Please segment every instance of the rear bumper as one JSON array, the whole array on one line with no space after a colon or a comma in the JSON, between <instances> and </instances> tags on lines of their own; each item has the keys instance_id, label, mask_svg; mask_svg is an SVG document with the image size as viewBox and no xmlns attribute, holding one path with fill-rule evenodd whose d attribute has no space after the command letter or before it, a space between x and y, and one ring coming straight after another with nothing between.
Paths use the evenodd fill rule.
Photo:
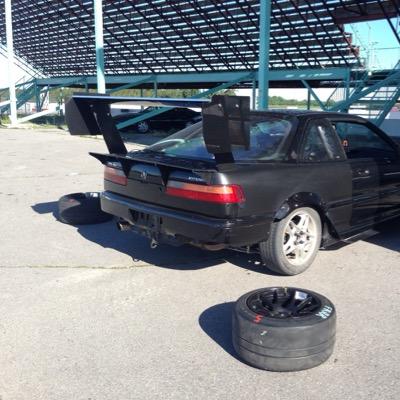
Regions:
<instances>
[{"instance_id":1,"label":"rear bumper","mask_svg":"<svg viewBox=\"0 0 400 400\"><path fill-rule=\"evenodd\" d=\"M221 219L209 217L149 204L106 191L101 194L101 206L104 211L116 216L130 223L134 229L147 236L157 238L164 236L173 238L183 243L202 244L221 244L231 247L247 246L266 240L268 236L272 217L266 216L254 216L246 218L230 219Z\"/></svg>"}]
</instances>

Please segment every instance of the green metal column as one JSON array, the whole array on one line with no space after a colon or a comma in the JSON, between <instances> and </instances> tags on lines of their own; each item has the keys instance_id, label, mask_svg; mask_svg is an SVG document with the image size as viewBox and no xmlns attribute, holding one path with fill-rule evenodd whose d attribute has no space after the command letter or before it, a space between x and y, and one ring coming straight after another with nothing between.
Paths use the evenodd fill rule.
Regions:
<instances>
[{"instance_id":1,"label":"green metal column","mask_svg":"<svg viewBox=\"0 0 400 400\"><path fill-rule=\"evenodd\" d=\"M346 87L345 98L347 101L350 96L350 87L351 75L351 71L349 68L346 75Z\"/></svg>"},{"instance_id":2,"label":"green metal column","mask_svg":"<svg viewBox=\"0 0 400 400\"><path fill-rule=\"evenodd\" d=\"M37 83L37 80L35 80L35 94L36 112L42 111L41 110L40 91L40 89Z\"/></svg>"},{"instance_id":3,"label":"green metal column","mask_svg":"<svg viewBox=\"0 0 400 400\"><path fill-rule=\"evenodd\" d=\"M157 97L158 91L158 83L156 78L155 77L153 84L153 97Z\"/></svg>"},{"instance_id":4,"label":"green metal column","mask_svg":"<svg viewBox=\"0 0 400 400\"><path fill-rule=\"evenodd\" d=\"M8 80L10 104L10 120L12 125L17 124L17 105L15 83L15 72L14 74L15 66L14 62L13 39L12 16L12 9L11 0L5 0L5 11L6 33L7 46L8 68Z\"/></svg>"},{"instance_id":5,"label":"green metal column","mask_svg":"<svg viewBox=\"0 0 400 400\"><path fill-rule=\"evenodd\" d=\"M97 78L97 89L98 93L105 93L106 91L105 83L104 62L104 52L103 29L103 19L102 0L94 0L94 11L95 33L96 56Z\"/></svg>"},{"instance_id":6,"label":"green metal column","mask_svg":"<svg viewBox=\"0 0 400 400\"><path fill-rule=\"evenodd\" d=\"M259 33L259 61L258 76L259 92L258 109L267 109L268 107L269 76L269 62L270 40L271 7L271 0L260 0Z\"/></svg>"},{"instance_id":7,"label":"green metal column","mask_svg":"<svg viewBox=\"0 0 400 400\"><path fill-rule=\"evenodd\" d=\"M345 90L345 101L349 101L348 100L350 96L350 90L351 72L349 68L347 75L346 74L345 85L346 83ZM348 108L344 111L347 112L349 111L349 108Z\"/></svg>"}]
</instances>

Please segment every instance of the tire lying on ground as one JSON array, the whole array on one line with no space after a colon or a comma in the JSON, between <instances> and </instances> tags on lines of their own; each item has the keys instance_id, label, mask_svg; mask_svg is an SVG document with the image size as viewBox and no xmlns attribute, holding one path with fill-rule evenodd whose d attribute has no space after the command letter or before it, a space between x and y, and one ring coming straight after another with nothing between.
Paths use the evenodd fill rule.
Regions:
<instances>
[{"instance_id":1,"label":"tire lying on ground","mask_svg":"<svg viewBox=\"0 0 400 400\"><path fill-rule=\"evenodd\" d=\"M58 217L61 222L68 224L74 225L93 224L105 222L111 220L113 216L101 210L100 201L100 196L98 192L88 192L84 193L75 193L62 196L58 202Z\"/></svg>"},{"instance_id":2,"label":"tire lying on ground","mask_svg":"<svg viewBox=\"0 0 400 400\"><path fill-rule=\"evenodd\" d=\"M235 305L233 312L233 328L232 337L234 347L239 357L249 364L258 368L273 371L296 371L312 368L326 361L332 353L334 348L336 327L336 314L334 306L327 298L317 293L307 290L288 287L274 287L255 290L248 293L239 298Z\"/></svg>"}]
</instances>

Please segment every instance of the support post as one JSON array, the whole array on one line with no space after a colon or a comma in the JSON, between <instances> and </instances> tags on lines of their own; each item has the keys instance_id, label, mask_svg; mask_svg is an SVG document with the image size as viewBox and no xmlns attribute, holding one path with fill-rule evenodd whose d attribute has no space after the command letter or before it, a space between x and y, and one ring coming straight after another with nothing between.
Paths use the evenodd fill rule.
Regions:
<instances>
[{"instance_id":1,"label":"support post","mask_svg":"<svg viewBox=\"0 0 400 400\"><path fill-rule=\"evenodd\" d=\"M252 98L251 105L252 103L252 108L254 111L257 107L256 106L256 97L257 81L255 77L254 77L252 81L252 93L251 100Z\"/></svg>"},{"instance_id":2,"label":"support post","mask_svg":"<svg viewBox=\"0 0 400 400\"><path fill-rule=\"evenodd\" d=\"M268 108L269 77L269 62L270 40L271 3L271 0L260 0L259 32L259 64L258 73L259 93L258 108L262 110Z\"/></svg>"},{"instance_id":3,"label":"support post","mask_svg":"<svg viewBox=\"0 0 400 400\"><path fill-rule=\"evenodd\" d=\"M103 17L102 0L94 0L94 12L95 34L96 58L97 80L97 89L98 93L105 93L106 86L105 85L104 60L104 52L103 29Z\"/></svg>"},{"instance_id":4,"label":"support post","mask_svg":"<svg viewBox=\"0 0 400 400\"><path fill-rule=\"evenodd\" d=\"M6 32L7 47L8 65L8 73L10 105L10 117L11 125L15 125L17 122L17 105L15 83L15 76L14 71L15 67L14 62L13 39L12 20L12 9L11 0L5 0L5 10Z\"/></svg>"},{"instance_id":5,"label":"support post","mask_svg":"<svg viewBox=\"0 0 400 400\"><path fill-rule=\"evenodd\" d=\"M350 69L347 71L346 78L345 100L347 101L349 99L350 95L350 87L351 75L351 71Z\"/></svg>"},{"instance_id":6,"label":"support post","mask_svg":"<svg viewBox=\"0 0 400 400\"><path fill-rule=\"evenodd\" d=\"M311 92L310 88L307 88L307 110L310 110L311 108Z\"/></svg>"},{"instance_id":7,"label":"support post","mask_svg":"<svg viewBox=\"0 0 400 400\"><path fill-rule=\"evenodd\" d=\"M153 96L156 97L157 97L158 87L157 79L155 77L153 84Z\"/></svg>"},{"instance_id":8,"label":"support post","mask_svg":"<svg viewBox=\"0 0 400 400\"><path fill-rule=\"evenodd\" d=\"M42 95L41 99L40 100L40 104L39 111L41 112L43 108L44 104L46 100L50 90L50 86L48 84L45 89L45 91Z\"/></svg>"},{"instance_id":9,"label":"support post","mask_svg":"<svg viewBox=\"0 0 400 400\"><path fill-rule=\"evenodd\" d=\"M322 111L324 111L326 110L326 106L325 105L319 98L307 81L303 79L301 81L304 87L307 88L310 94L317 102Z\"/></svg>"},{"instance_id":10,"label":"support post","mask_svg":"<svg viewBox=\"0 0 400 400\"><path fill-rule=\"evenodd\" d=\"M350 85L351 75L350 70L349 70L346 76L345 83L345 93L344 95L345 99L343 100L347 101L349 100L350 94ZM349 107L347 108L342 111L347 112L349 111Z\"/></svg>"},{"instance_id":11,"label":"support post","mask_svg":"<svg viewBox=\"0 0 400 400\"><path fill-rule=\"evenodd\" d=\"M41 111L41 107L40 92L40 87L38 85L36 79L35 81L35 94L36 112L37 112Z\"/></svg>"}]
</instances>

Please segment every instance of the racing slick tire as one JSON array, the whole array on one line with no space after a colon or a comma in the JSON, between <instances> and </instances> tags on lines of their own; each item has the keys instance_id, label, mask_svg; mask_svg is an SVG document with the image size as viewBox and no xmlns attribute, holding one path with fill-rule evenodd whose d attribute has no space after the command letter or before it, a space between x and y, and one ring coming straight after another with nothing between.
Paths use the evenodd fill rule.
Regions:
<instances>
[{"instance_id":1,"label":"racing slick tire","mask_svg":"<svg viewBox=\"0 0 400 400\"><path fill-rule=\"evenodd\" d=\"M58 217L61 222L73 225L78 225L102 223L111 220L113 216L101 210L100 200L100 196L98 192L87 192L85 193L75 193L62 196L58 202Z\"/></svg>"},{"instance_id":2,"label":"racing slick tire","mask_svg":"<svg viewBox=\"0 0 400 400\"><path fill-rule=\"evenodd\" d=\"M278 372L291 371L297 371L312 368L319 365L328 359L332 353L334 348L336 328L336 314L334 306L327 298L319 294L308 290L289 287L272 287L252 291L240 297L234 306L232 320L232 336L234 349L240 358L250 365L261 369Z\"/></svg>"}]
</instances>

